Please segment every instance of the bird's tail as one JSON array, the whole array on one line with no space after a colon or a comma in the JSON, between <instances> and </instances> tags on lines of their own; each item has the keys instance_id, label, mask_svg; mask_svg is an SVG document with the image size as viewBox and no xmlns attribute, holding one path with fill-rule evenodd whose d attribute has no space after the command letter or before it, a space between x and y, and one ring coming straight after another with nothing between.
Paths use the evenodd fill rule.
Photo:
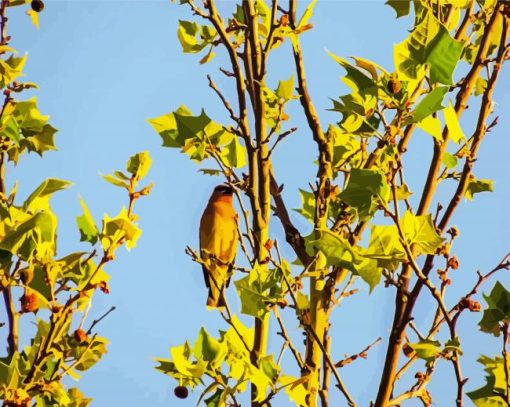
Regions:
<instances>
[{"instance_id":1,"label":"bird's tail","mask_svg":"<svg viewBox=\"0 0 510 407\"><path fill-rule=\"evenodd\" d=\"M225 307L225 300L224 295L223 293L218 291L218 290L209 289L209 292L207 300L207 306L211 308L221 308Z\"/></svg>"},{"instance_id":2,"label":"bird's tail","mask_svg":"<svg viewBox=\"0 0 510 407\"><path fill-rule=\"evenodd\" d=\"M216 264L212 262L207 270L203 271L207 273L208 286L209 288L207 302L207 306L211 308L220 308L225 307L224 287L226 282L225 280L228 275L228 266Z\"/></svg>"}]
</instances>

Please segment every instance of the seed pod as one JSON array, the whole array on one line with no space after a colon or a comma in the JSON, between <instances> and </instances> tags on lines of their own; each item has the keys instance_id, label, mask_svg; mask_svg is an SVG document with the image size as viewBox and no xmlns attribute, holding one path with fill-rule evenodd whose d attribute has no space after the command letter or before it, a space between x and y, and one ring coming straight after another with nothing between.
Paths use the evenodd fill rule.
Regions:
<instances>
[{"instance_id":1,"label":"seed pod","mask_svg":"<svg viewBox=\"0 0 510 407\"><path fill-rule=\"evenodd\" d=\"M20 298L21 304L21 312L23 313L36 312L39 308L38 298L35 292L33 292L27 289L25 289L25 291L24 295Z\"/></svg>"},{"instance_id":2,"label":"seed pod","mask_svg":"<svg viewBox=\"0 0 510 407\"><path fill-rule=\"evenodd\" d=\"M26 269L22 269L19 273L20 279L23 284L28 284L32 281L34 272L33 269L34 268L24 268Z\"/></svg>"},{"instance_id":3,"label":"seed pod","mask_svg":"<svg viewBox=\"0 0 510 407\"><path fill-rule=\"evenodd\" d=\"M44 4L42 0L32 0L31 5L32 10L38 13L42 11L44 8Z\"/></svg>"},{"instance_id":4,"label":"seed pod","mask_svg":"<svg viewBox=\"0 0 510 407\"><path fill-rule=\"evenodd\" d=\"M182 399L186 399L188 396L189 392L187 387L183 386L176 386L174 390L174 394L177 398Z\"/></svg>"},{"instance_id":5,"label":"seed pod","mask_svg":"<svg viewBox=\"0 0 510 407\"><path fill-rule=\"evenodd\" d=\"M397 79L393 77L388 81L387 85L387 89L389 93L393 95L397 94L401 91L402 87L402 83Z\"/></svg>"}]
</instances>

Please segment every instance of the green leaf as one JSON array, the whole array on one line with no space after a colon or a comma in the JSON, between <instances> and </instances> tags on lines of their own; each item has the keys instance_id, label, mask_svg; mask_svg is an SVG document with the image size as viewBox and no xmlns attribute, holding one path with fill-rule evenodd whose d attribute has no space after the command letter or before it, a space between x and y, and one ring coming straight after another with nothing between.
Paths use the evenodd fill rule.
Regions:
<instances>
[{"instance_id":1,"label":"green leaf","mask_svg":"<svg viewBox=\"0 0 510 407\"><path fill-rule=\"evenodd\" d=\"M468 181L468 184L465 193L465 198L470 201L473 200L473 196L478 193L485 192L493 192L494 190L493 181L486 179L477 179L473 178Z\"/></svg>"},{"instance_id":2,"label":"green leaf","mask_svg":"<svg viewBox=\"0 0 510 407\"><path fill-rule=\"evenodd\" d=\"M277 97L282 100L287 101L293 98L294 88L294 75L291 75L291 76L288 80L284 81L279 81L278 87L277 88L275 92Z\"/></svg>"},{"instance_id":3,"label":"green leaf","mask_svg":"<svg viewBox=\"0 0 510 407\"><path fill-rule=\"evenodd\" d=\"M204 400L205 406L208 407L219 407L222 405L221 402L222 396L224 392L225 391L221 388L220 388L216 390L216 391L212 396Z\"/></svg>"},{"instance_id":4,"label":"green leaf","mask_svg":"<svg viewBox=\"0 0 510 407\"><path fill-rule=\"evenodd\" d=\"M204 174L204 175L217 176L221 175L221 171L216 169L209 169L203 168L205 169L199 169L198 171Z\"/></svg>"},{"instance_id":5,"label":"green leaf","mask_svg":"<svg viewBox=\"0 0 510 407\"><path fill-rule=\"evenodd\" d=\"M134 178L134 179L138 181L146 176L151 166L152 161L148 151L144 151L136 154L130 157L127 163L126 169Z\"/></svg>"},{"instance_id":6,"label":"green leaf","mask_svg":"<svg viewBox=\"0 0 510 407\"><path fill-rule=\"evenodd\" d=\"M49 208L49 200L54 192L68 188L72 183L64 180L52 178L48 178L41 183L30 195L25 201L23 205L23 210L34 212L38 210L45 210Z\"/></svg>"},{"instance_id":7,"label":"green leaf","mask_svg":"<svg viewBox=\"0 0 510 407\"><path fill-rule=\"evenodd\" d=\"M79 371L85 371L89 369L98 362L107 351L106 346L108 342L105 338L95 336L89 339L90 343L85 343L77 349L78 351L76 356L79 361L78 363L74 365L74 368Z\"/></svg>"},{"instance_id":8,"label":"green leaf","mask_svg":"<svg viewBox=\"0 0 510 407\"><path fill-rule=\"evenodd\" d=\"M386 203L389 197L390 191L385 179L384 175L376 170L360 169L352 168L347 186L339 196L344 202L357 209L359 218L364 219L369 218L377 211L379 202Z\"/></svg>"},{"instance_id":9,"label":"green leaf","mask_svg":"<svg viewBox=\"0 0 510 407\"><path fill-rule=\"evenodd\" d=\"M430 77L432 84L437 82L448 85L453 84L453 73L457 64L460 59L464 47L463 42L454 40L450 35L447 29L442 25L441 25L438 33L432 42L428 46L429 50L428 52L427 63L430 67Z\"/></svg>"},{"instance_id":10,"label":"green leaf","mask_svg":"<svg viewBox=\"0 0 510 407\"><path fill-rule=\"evenodd\" d=\"M204 109L199 116L194 116L186 114L182 114L177 112L174 113L175 121L179 137L185 140L191 138L196 137L199 133L205 129L207 125L211 122L211 119L206 115Z\"/></svg>"},{"instance_id":11,"label":"green leaf","mask_svg":"<svg viewBox=\"0 0 510 407\"><path fill-rule=\"evenodd\" d=\"M301 198L302 204L302 208L296 209L292 209L296 212L302 215L306 219L312 223L314 222L315 214L315 197L313 193L306 191L302 189L299 189L299 193Z\"/></svg>"},{"instance_id":12,"label":"green leaf","mask_svg":"<svg viewBox=\"0 0 510 407\"><path fill-rule=\"evenodd\" d=\"M208 332L202 327L196 340L193 349L193 355L199 360L203 360L211 365L212 368L214 369L219 367L223 361L227 352L227 349L224 343L221 343L208 334Z\"/></svg>"},{"instance_id":13,"label":"green leaf","mask_svg":"<svg viewBox=\"0 0 510 407\"><path fill-rule=\"evenodd\" d=\"M318 229L309 236L305 238L305 243L309 252L312 253L311 246L318 248L326 258L327 265L332 266L339 266L345 268L358 275L369 285L371 291L380 281L382 270L378 265L376 260L364 255L362 248L351 246L346 239L327 229Z\"/></svg>"},{"instance_id":14,"label":"green leaf","mask_svg":"<svg viewBox=\"0 0 510 407\"><path fill-rule=\"evenodd\" d=\"M443 111L445 122L449 132L449 137L457 144L466 139L461 127L455 110L450 100L448 105Z\"/></svg>"},{"instance_id":15,"label":"green leaf","mask_svg":"<svg viewBox=\"0 0 510 407\"><path fill-rule=\"evenodd\" d=\"M396 13L396 18L400 18L400 17L408 15L410 11L410 0L387 0L385 4L393 8Z\"/></svg>"},{"instance_id":16,"label":"green leaf","mask_svg":"<svg viewBox=\"0 0 510 407\"><path fill-rule=\"evenodd\" d=\"M488 307L484 310L482 318L479 324L481 331L490 333L497 337L500 335L500 324L510 322L510 293L498 280L489 295L483 295L487 303Z\"/></svg>"},{"instance_id":17,"label":"green leaf","mask_svg":"<svg viewBox=\"0 0 510 407\"><path fill-rule=\"evenodd\" d=\"M71 402L68 407L88 407L92 401L92 399L90 398L86 398L83 394L78 388L74 387L70 389L69 388L68 393Z\"/></svg>"},{"instance_id":18,"label":"green leaf","mask_svg":"<svg viewBox=\"0 0 510 407\"><path fill-rule=\"evenodd\" d=\"M408 343L413 349L416 353L419 358L428 361L426 362L431 362L435 360L441 352L440 346L441 346L440 342L431 340L424 339L416 343Z\"/></svg>"},{"instance_id":19,"label":"green leaf","mask_svg":"<svg viewBox=\"0 0 510 407\"><path fill-rule=\"evenodd\" d=\"M45 124L40 132L31 135L21 139L19 143L23 150L25 148L30 152L34 152L41 156L42 156L44 152L57 150L55 144L54 137L58 130L49 124Z\"/></svg>"},{"instance_id":20,"label":"green leaf","mask_svg":"<svg viewBox=\"0 0 510 407\"><path fill-rule=\"evenodd\" d=\"M48 307L48 301L51 301L52 297L52 287L50 286L53 282L49 280L50 268L48 265L46 270L39 266L35 266L33 269L33 279L27 284L31 289L35 291L38 296L39 305L44 305L44 307Z\"/></svg>"},{"instance_id":21,"label":"green leaf","mask_svg":"<svg viewBox=\"0 0 510 407\"><path fill-rule=\"evenodd\" d=\"M19 102L16 103L13 115L18 123L19 128L22 130L25 137L34 135L43 131L49 117L41 114L37 108L37 101L36 96L28 100Z\"/></svg>"},{"instance_id":22,"label":"green leaf","mask_svg":"<svg viewBox=\"0 0 510 407\"><path fill-rule=\"evenodd\" d=\"M16 57L12 55L5 59L0 60L0 87L3 88L21 75L22 75L22 71L26 61L27 55L20 57Z\"/></svg>"},{"instance_id":23,"label":"green leaf","mask_svg":"<svg viewBox=\"0 0 510 407\"><path fill-rule=\"evenodd\" d=\"M80 232L80 241L86 241L94 245L98 239L99 231L91 214L84 200L80 196L80 204L83 210L83 215L78 216L76 219L78 228Z\"/></svg>"},{"instance_id":24,"label":"green leaf","mask_svg":"<svg viewBox=\"0 0 510 407\"><path fill-rule=\"evenodd\" d=\"M446 168L451 169L456 167L458 162L458 158L454 155L447 152L446 152L443 154L442 161Z\"/></svg>"},{"instance_id":25,"label":"green leaf","mask_svg":"<svg viewBox=\"0 0 510 407\"><path fill-rule=\"evenodd\" d=\"M372 225L371 228L370 242L366 251L363 255L368 258L376 260L379 266L392 271L396 270L400 263L406 260L406 253L400 242L397 226L395 225Z\"/></svg>"},{"instance_id":26,"label":"green leaf","mask_svg":"<svg viewBox=\"0 0 510 407\"><path fill-rule=\"evenodd\" d=\"M271 298L268 295L267 290L270 288L271 282L270 276L266 268L256 264L255 265L247 276L234 282L240 298L242 307L241 312L244 314L253 316L262 319L269 311L267 302L271 302Z\"/></svg>"},{"instance_id":27,"label":"green leaf","mask_svg":"<svg viewBox=\"0 0 510 407\"><path fill-rule=\"evenodd\" d=\"M195 22L179 20L179 23L177 35L184 53L195 53L199 52L208 45L212 43L217 34L217 33L211 26L202 26Z\"/></svg>"},{"instance_id":28,"label":"green leaf","mask_svg":"<svg viewBox=\"0 0 510 407\"><path fill-rule=\"evenodd\" d=\"M114 175L109 174L105 175L101 175L102 178L109 183L115 186L127 189L129 189L129 183L122 179L120 179L116 176Z\"/></svg>"},{"instance_id":29,"label":"green leaf","mask_svg":"<svg viewBox=\"0 0 510 407\"><path fill-rule=\"evenodd\" d=\"M477 96L478 96L484 93L486 88L487 88L487 80L481 77L478 77L475 83L474 95Z\"/></svg>"},{"instance_id":30,"label":"green leaf","mask_svg":"<svg viewBox=\"0 0 510 407\"><path fill-rule=\"evenodd\" d=\"M365 70L351 63L345 59L328 52L328 55L346 70L346 74L341 80L351 89L351 93L340 97L339 100L333 100L333 107L331 110L336 111L342 114L342 120L339 124L341 128L347 132L361 134L369 136L374 133L374 128L378 128L378 117L372 114L377 105L378 87L377 82L371 77L367 75ZM355 64L359 64L358 60Z\"/></svg>"},{"instance_id":31,"label":"green leaf","mask_svg":"<svg viewBox=\"0 0 510 407\"><path fill-rule=\"evenodd\" d=\"M499 357L492 359L486 356L481 356L477 361L485 366L486 378L486 384L482 387L476 390L467 393L476 407L502 407L506 406L504 399L500 396L506 393L507 389L503 358Z\"/></svg>"},{"instance_id":32,"label":"green leaf","mask_svg":"<svg viewBox=\"0 0 510 407\"><path fill-rule=\"evenodd\" d=\"M111 249L116 249L118 244L124 241L128 250L136 246L136 243L142 232L134 222L129 217L126 209L124 207L119 214L114 218L110 218L106 213L103 220L103 226L101 234L101 243L104 250L108 251Z\"/></svg>"},{"instance_id":33,"label":"green leaf","mask_svg":"<svg viewBox=\"0 0 510 407\"><path fill-rule=\"evenodd\" d=\"M417 216L408 211L407 210L401 220L402 227L407 243L410 246L414 244L420 254L434 254L437 248L443 243L443 239L439 236L435 228L431 214Z\"/></svg>"},{"instance_id":34,"label":"green leaf","mask_svg":"<svg viewBox=\"0 0 510 407\"><path fill-rule=\"evenodd\" d=\"M460 341L458 337L453 338L455 339L450 339L445 343L444 350L447 351L455 351L460 355L462 355L462 350L460 346Z\"/></svg>"},{"instance_id":35,"label":"green leaf","mask_svg":"<svg viewBox=\"0 0 510 407\"><path fill-rule=\"evenodd\" d=\"M246 150L239 142L238 138L234 137L231 142L231 143L226 146L223 150L223 157L228 167L233 168L240 168L246 166Z\"/></svg>"},{"instance_id":36,"label":"green leaf","mask_svg":"<svg viewBox=\"0 0 510 407\"><path fill-rule=\"evenodd\" d=\"M204 359L199 359L195 361L190 360L192 349L187 341L183 345L172 347L170 351L173 361L165 359L157 359L155 360L161 364L155 368L177 379L181 385L193 387L200 382L202 377L206 371L207 367L207 363Z\"/></svg>"},{"instance_id":37,"label":"green leaf","mask_svg":"<svg viewBox=\"0 0 510 407\"><path fill-rule=\"evenodd\" d=\"M412 122L420 122L424 119L431 115L435 112L444 108L442 104L445 95L448 91L448 87L442 86L444 87L437 87L425 96L419 103L414 110L412 114Z\"/></svg>"},{"instance_id":38,"label":"green leaf","mask_svg":"<svg viewBox=\"0 0 510 407\"><path fill-rule=\"evenodd\" d=\"M183 147L185 143L185 138L181 137L178 132L174 113L173 112L148 120L148 121L154 129L161 137L163 141L163 146L168 147ZM189 115L193 114L184 106L182 106L175 112L181 115Z\"/></svg>"},{"instance_id":39,"label":"green leaf","mask_svg":"<svg viewBox=\"0 0 510 407\"><path fill-rule=\"evenodd\" d=\"M448 31L436 18L430 10L415 28L407 39L394 47L394 63L398 73L410 79L417 79L422 66L427 65L430 69L430 76L432 83L438 82L450 86L453 82L452 78L453 72L460 58L463 48L463 43L455 40L451 37Z\"/></svg>"},{"instance_id":40,"label":"green leaf","mask_svg":"<svg viewBox=\"0 0 510 407\"><path fill-rule=\"evenodd\" d=\"M27 220L18 224L6 234L0 242L0 248L17 255L24 260L29 260L32 256L37 248L37 255L43 257L47 255L52 256L55 252L55 236L57 221L56 217L52 214L48 212L38 212Z\"/></svg>"}]
</instances>

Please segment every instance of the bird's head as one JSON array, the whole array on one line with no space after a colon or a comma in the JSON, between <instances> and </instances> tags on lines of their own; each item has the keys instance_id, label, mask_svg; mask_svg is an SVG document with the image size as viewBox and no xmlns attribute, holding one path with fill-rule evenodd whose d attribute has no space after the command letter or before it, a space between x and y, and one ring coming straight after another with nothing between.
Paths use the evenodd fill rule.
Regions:
<instances>
[{"instance_id":1,"label":"bird's head","mask_svg":"<svg viewBox=\"0 0 510 407\"><path fill-rule=\"evenodd\" d=\"M226 184L222 184L215 187L211 197L211 201L219 201L232 202L232 198L234 191L232 187Z\"/></svg>"}]
</instances>

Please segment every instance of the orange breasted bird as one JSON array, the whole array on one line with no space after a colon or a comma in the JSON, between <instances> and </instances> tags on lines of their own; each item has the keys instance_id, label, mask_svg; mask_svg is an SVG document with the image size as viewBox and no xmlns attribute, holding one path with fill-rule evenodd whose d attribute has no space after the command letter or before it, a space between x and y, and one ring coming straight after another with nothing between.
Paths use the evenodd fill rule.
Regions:
<instances>
[{"instance_id":1,"label":"orange breasted bird","mask_svg":"<svg viewBox=\"0 0 510 407\"><path fill-rule=\"evenodd\" d=\"M207 306L214 308L225 307L225 300L223 294L223 289L228 286L236 254L238 238L237 219L237 214L234 209L232 203L233 189L227 185L219 185L215 187L200 221L200 231L199 235L201 257L204 263L202 267L203 268L205 283L209 290L207 302Z\"/></svg>"}]
</instances>

